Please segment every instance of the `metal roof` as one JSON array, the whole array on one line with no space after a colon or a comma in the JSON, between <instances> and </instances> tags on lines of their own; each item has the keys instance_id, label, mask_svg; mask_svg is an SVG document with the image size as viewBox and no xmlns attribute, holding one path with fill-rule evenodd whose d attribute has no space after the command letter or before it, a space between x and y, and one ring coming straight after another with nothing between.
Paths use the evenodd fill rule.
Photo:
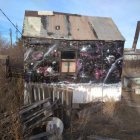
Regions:
<instances>
[{"instance_id":1,"label":"metal roof","mask_svg":"<svg viewBox=\"0 0 140 140\"><path fill-rule=\"evenodd\" d=\"M96 17L84 16L73 14L60 13L56 12L46 11L25 11L25 15L23 29L23 37L29 37L48 38L59 39L78 40L118 40L122 41L126 40L124 38L119 31L117 27L111 18L103 17Z\"/></svg>"}]
</instances>

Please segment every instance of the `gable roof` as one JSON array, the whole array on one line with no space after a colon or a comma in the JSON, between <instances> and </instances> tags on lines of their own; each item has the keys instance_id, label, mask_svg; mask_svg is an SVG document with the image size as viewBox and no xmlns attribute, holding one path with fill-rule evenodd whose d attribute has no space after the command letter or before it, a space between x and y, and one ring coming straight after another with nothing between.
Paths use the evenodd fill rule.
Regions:
<instances>
[{"instance_id":1,"label":"gable roof","mask_svg":"<svg viewBox=\"0 0 140 140\"><path fill-rule=\"evenodd\" d=\"M98 17L84 16L73 14L61 13L49 11L25 11L25 14L23 28L23 37L28 37L47 38L58 39L77 40L118 40L122 41L126 40L124 38L119 31L117 27L111 18L103 17Z\"/></svg>"}]
</instances>

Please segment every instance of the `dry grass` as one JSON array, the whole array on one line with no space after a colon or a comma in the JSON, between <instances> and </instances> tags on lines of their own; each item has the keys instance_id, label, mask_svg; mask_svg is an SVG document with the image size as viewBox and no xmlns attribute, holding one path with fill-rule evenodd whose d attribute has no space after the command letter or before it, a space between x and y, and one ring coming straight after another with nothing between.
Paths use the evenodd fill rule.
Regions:
<instances>
[{"instance_id":1,"label":"dry grass","mask_svg":"<svg viewBox=\"0 0 140 140\"><path fill-rule=\"evenodd\" d=\"M18 114L19 109L22 103L23 91L23 79L21 78L17 78L11 77L13 78L7 78L3 76L4 71L3 73L2 68L0 71L0 139L4 139L11 140L9 139L18 140L22 140L21 127L21 126ZM1 54L9 55L10 57L10 65L13 67L19 68L23 68L23 52L20 42L20 45L13 48L1 48L0 53Z\"/></svg>"},{"instance_id":2,"label":"dry grass","mask_svg":"<svg viewBox=\"0 0 140 140\"><path fill-rule=\"evenodd\" d=\"M21 79L12 79L11 81L6 84L7 80L1 87L0 94L1 98L0 99L1 104L0 113L1 118L0 129L1 133L5 136L2 137L10 136L11 138L8 138L9 140L12 138L15 139L15 140L19 140L21 136L20 123L18 113L21 101L22 92L23 88L22 86L23 84Z\"/></svg>"},{"instance_id":3,"label":"dry grass","mask_svg":"<svg viewBox=\"0 0 140 140\"><path fill-rule=\"evenodd\" d=\"M93 112L92 109L93 108L91 104L91 111L89 110L89 106L85 106L84 110L87 108L88 111L85 114L85 111L83 112L82 119L80 118L73 118L72 133L72 140L77 140L80 136L82 140L86 140L87 136L93 135L97 135L106 137L115 138L122 140L140 140L140 115L137 109L135 108L129 107L126 102L120 102L108 101L110 102L106 102L103 106L103 108L97 112ZM66 140L69 140L69 137L65 137L68 139ZM84 115L85 118L83 118Z\"/></svg>"}]
</instances>

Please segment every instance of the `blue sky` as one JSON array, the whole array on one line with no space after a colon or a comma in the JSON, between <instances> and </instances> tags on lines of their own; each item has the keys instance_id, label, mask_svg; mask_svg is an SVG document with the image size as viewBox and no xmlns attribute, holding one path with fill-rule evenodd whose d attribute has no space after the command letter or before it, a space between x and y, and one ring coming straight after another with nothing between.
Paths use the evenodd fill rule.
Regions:
<instances>
[{"instance_id":1,"label":"blue sky","mask_svg":"<svg viewBox=\"0 0 140 140\"><path fill-rule=\"evenodd\" d=\"M20 31L22 31L22 27L23 23L24 15L25 10L47 10L70 13L94 16L112 17L112 18L125 38L126 40L125 47L130 48L132 45L136 27L137 21L140 20L140 0L0 0L0 7L8 16L13 22L13 23L18 25ZM13 40L15 40L15 30L6 18L0 12L0 31L1 35L8 39L9 39L9 30L11 27L13 34ZM140 40L137 47L140 48Z\"/></svg>"}]
</instances>

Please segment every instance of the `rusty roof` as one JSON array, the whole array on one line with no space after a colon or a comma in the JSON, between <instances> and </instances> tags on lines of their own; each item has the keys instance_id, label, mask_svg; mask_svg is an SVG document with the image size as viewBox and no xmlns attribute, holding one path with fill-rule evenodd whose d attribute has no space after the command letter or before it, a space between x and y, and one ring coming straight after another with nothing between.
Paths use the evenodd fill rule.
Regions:
<instances>
[{"instance_id":1,"label":"rusty roof","mask_svg":"<svg viewBox=\"0 0 140 140\"><path fill-rule=\"evenodd\" d=\"M118 40L122 41L126 40L124 38L119 31L117 27L111 18L105 17L98 17L84 16L73 14L61 13L49 11L25 11L25 15L23 29L23 37L28 37L47 38L58 39L77 40Z\"/></svg>"}]
</instances>

